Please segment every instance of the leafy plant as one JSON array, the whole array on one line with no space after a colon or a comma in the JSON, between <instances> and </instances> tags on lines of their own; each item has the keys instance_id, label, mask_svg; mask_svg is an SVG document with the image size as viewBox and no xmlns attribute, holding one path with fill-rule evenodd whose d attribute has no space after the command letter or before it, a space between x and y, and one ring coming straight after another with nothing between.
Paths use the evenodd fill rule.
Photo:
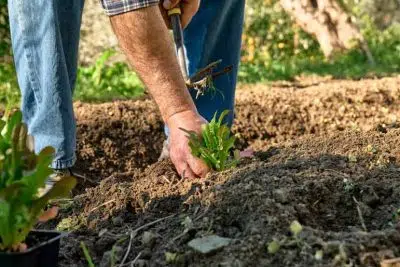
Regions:
<instances>
[{"instance_id":1,"label":"leafy plant","mask_svg":"<svg viewBox=\"0 0 400 267\"><path fill-rule=\"evenodd\" d=\"M0 236L0 250L11 251L24 241L26 237L35 224L50 200L62 196L66 196L75 185L77 181L72 177L64 177L59 181L46 193L40 196L38 193L40 188L44 188L46 179L54 172L49 166L52 160L54 152L54 148L48 147L44 148L39 154L35 154L27 145L28 141L27 127L22 121L22 115L20 111L17 111L8 117L0 121L0 127L1 131L0 140Z\"/></svg>"},{"instance_id":2,"label":"leafy plant","mask_svg":"<svg viewBox=\"0 0 400 267\"><path fill-rule=\"evenodd\" d=\"M226 124L223 124L223 120L229 112L229 110L223 111L218 119L216 117L217 113L215 113L213 119L207 124L203 125L201 137L196 132L180 129L187 133L192 154L201 159L211 168L217 171L221 171L237 165L239 156L237 151L234 152L234 159L230 155L234 147L235 140L235 136L231 136L230 129Z\"/></svg>"},{"instance_id":3,"label":"leafy plant","mask_svg":"<svg viewBox=\"0 0 400 267\"><path fill-rule=\"evenodd\" d=\"M138 76L132 71L126 63L120 62L110 63L108 62L114 53L112 50L106 50L97 60L94 64L87 66L83 66L78 68L77 78L74 95L74 100L91 101L110 101L116 99L128 99L139 96L144 95L144 87ZM15 107L19 105L21 94L18 86L14 64L10 62L0 62L0 108L7 106Z\"/></svg>"},{"instance_id":4,"label":"leafy plant","mask_svg":"<svg viewBox=\"0 0 400 267\"><path fill-rule=\"evenodd\" d=\"M108 63L110 59L116 52L112 50L106 50L96 61L93 65L78 68L75 99L87 101L100 101L118 99L128 99L132 97L139 96L144 94L144 87L138 76L131 70L127 64L122 62Z\"/></svg>"}]
</instances>

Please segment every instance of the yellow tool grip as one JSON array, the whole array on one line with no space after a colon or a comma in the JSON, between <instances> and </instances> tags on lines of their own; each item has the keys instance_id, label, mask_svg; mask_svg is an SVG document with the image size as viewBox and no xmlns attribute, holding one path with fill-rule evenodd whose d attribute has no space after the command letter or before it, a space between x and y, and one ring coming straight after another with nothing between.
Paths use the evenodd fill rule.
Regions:
<instances>
[{"instance_id":1,"label":"yellow tool grip","mask_svg":"<svg viewBox=\"0 0 400 267\"><path fill-rule=\"evenodd\" d=\"M175 8L168 10L168 16L176 15L177 13L177 15L181 15L181 9L179 7L175 7Z\"/></svg>"}]
</instances>

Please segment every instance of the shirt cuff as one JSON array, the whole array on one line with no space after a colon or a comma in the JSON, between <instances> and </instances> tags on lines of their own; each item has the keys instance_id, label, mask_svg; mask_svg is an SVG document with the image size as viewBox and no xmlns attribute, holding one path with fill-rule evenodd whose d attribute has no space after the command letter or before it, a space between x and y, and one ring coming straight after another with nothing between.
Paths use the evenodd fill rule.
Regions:
<instances>
[{"instance_id":1,"label":"shirt cuff","mask_svg":"<svg viewBox=\"0 0 400 267\"><path fill-rule=\"evenodd\" d=\"M101 2L106 14L109 16L113 16L139 9L159 4L159 0L101 0Z\"/></svg>"}]
</instances>

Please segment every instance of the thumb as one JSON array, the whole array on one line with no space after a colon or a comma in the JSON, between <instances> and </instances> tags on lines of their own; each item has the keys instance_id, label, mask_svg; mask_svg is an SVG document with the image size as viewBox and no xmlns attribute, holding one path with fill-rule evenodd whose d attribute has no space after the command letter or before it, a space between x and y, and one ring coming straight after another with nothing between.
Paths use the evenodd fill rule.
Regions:
<instances>
[{"instance_id":1,"label":"thumb","mask_svg":"<svg viewBox=\"0 0 400 267\"><path fill-rule=\"evenodd\" d=\"M180 0L165 0L163 3L163 7L168 10L173 8L177 6L180 2Z\"/></svg>"}]
</instances>

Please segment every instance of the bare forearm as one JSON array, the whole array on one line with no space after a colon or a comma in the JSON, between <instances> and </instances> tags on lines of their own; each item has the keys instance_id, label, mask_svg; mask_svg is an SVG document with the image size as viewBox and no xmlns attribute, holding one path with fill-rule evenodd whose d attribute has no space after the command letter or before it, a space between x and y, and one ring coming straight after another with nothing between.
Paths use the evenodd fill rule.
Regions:
<instances>
[{"instance_id":1,"label":"bare forearm","mask_svg":"<svg viewBox=\"0 0 400 267\"><path fill-rule=\"evenodd\" d=\"M119 40L120 45L127 56L129 61L143 81L156 102L165 122L173 115L181 112L188 111L196 112L196 109L188 91L181 73L173 47L171 39L160 12L158 6L154 6L111 17L111 22L114 30Z\"/></svg>"}]
</instances>

